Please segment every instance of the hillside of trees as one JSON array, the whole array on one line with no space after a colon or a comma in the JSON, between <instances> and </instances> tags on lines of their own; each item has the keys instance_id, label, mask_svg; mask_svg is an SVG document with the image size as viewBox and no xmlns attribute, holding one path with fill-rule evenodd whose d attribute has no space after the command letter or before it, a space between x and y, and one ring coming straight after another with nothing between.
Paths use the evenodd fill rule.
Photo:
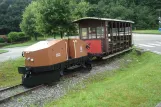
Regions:
<instances>
[{"instance_id":1,"label":"hillside of trees","mask_svg":"<svg viewBox=\"0 0 161 107\"><path fill-rule=\"evenodd\" d=\"M7 34L12 31L20 31L22 30L26 34L31 36L40 35L51 35L55 33L56 31L61 33L65 32L69 32L75 30L75 29L71 23L74 20L83 17L98 17L113 18L127 20L131 20L135 22L134 26L138 29L157 29L158 27L158 13L156 10L161 8L161 0L0 0L0 34Z\"/></svg>"},{"instance_id":2,"label":"hillside of trees","mask_svg":"<svg viewBox=\"0 0 161 107\"><path fill-rule=\"evenodd\" d=\"M7 34L12 31L20 31L20 29L19 25L22 20L22 14L25 9L25 7L32 1L30 0L0 0L0 35Z\"/></svg>"}]
</instances>

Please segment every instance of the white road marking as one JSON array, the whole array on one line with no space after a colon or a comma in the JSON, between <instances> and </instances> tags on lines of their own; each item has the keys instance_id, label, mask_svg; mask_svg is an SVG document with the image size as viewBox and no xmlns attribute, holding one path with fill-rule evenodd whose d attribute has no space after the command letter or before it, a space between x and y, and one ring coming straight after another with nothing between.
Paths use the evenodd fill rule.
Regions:
<instances>
[{"instance_id":1,"label":"white road marking","mask_svg":"<svg viewBox=\"0 0 161 107\"><path fill-rule=\"evenodd\" d=\"M157 46L161 46L161 44L156 44L150 43L147 45Z\"/></svg>"},{"instance_id":2,"label":"white road marking","mask_svg":"<svg viewBox=\"0 0 161 107\"><path fill-rule=\"evenodd\" d=\"M161 42L156 41L156 43L161 44Z\"/></svg>"},{"instance_id":3,"label":"white road marking","mask_svg":"<svg viewBox=\"0 0 161 107\"><path fill-rule=\"evenodd\" d=\"M138 46L136 44L133 46Z\"/></svg>"},{"instance_id":4,"label":"white road marking","mask_svg":"<svg viewBox=\"0 0 161 107\"><path fill-rule=\"evenodd\" d=\"M155 46L143 44L138 44L138 45L146 47L155 47Z\"/></svg>"}]
</instances>

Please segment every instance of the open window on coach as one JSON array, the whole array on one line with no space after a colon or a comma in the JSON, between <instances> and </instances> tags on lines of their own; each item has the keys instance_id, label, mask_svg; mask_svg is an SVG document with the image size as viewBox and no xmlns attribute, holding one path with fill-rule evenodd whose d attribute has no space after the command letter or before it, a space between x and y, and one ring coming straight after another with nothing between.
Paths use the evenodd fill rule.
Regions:
<instances>
[{"instance_id":1,"label":"open window on coach","mask_svg":"<svg viewBox=\"0 0 161 107\"><path fill-rule=\"evenodd\" d=\"M97 38L103 38L104 36L104 28L102 27L97 27Z\"/></svg>"},{"instance_id":2,"label":"open window on coach","mask_svg":"<svg viewBox=\"0 0 161 107\"><path fill-rule=\"evenodd\" d=\"M88 36L87 32L87 28L82 28L80 29L81 33L80 31L82 39L88 39L87 34Z\"/></svg>"},{"instance_id":3,"label":"open window on coach","mask_svg":"<svg viewBox=\"0 0 161 107\"><path fill-rule=\"evenodd\" d=\"M96 27L91 27L87 28L89 29L89 39L93 39L96 38L97 34L96 35L97 31L96 33Z\"/></svg>"},{"instance_id":4,"label":"open window on coach","mask_svg":"<svg viewBox=\"0 0 161 107\"><path fill-rule=\"evenodd\" d=\"M92 27L84 28L80 28L80 31L81 37L79 38L84 39L91 39L104 38L104 28L100 26L96 27Z\"/></svg>"}]
</instances>

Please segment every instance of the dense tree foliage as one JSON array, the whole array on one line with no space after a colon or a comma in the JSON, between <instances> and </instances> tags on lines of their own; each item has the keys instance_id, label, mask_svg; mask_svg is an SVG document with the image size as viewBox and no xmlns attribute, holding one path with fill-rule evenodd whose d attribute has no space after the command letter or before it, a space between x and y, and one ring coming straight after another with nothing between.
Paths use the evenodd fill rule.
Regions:
<instances>
[{"instance_id":1,"label":"dense tree foliage","mask_svg":"<svg viewBox=\"0 0 161 107\"><path fill-rule=\"evenodd\" d=\"M34 36L36 40L37 35L52 35L56 33L59 33L63 35L64 32L71 32L75 30L75 27L70 23L74 20L79 18L88 16L89 17L97 17L114 18L127 20L131 20L135 22L134 26L138 29L153 29L158 27L158 13L156 10L160 8L161 4L161 0L33 0L30 4L31 0L0 0L0 34L5 34L11 31L20 31L20 26L23 33L24 31L26 35L33 36ZM26 7L26 8L22 16L22 11L23 11L25 7ZM23 19L21 23L21 21L23 15ZM29 6L27 6L28 4L30 2Z\"/></svg>"},{"instance_id":2,"label":"dense tree foliage","mask_svg":"<svg viewBox=\"0 0 161 107\"><path fill-rule=\"evenodd\" d=\"M82 0L81 1L69 0L41 0L37 1L34 1L28 6L23 14L23 19L20 25L21 28L23 32L25 32L27 35L34 36L32 35L36 36L36 34L47 35L53 35L56 33L61 35L62 38L65 32L70 33L74 31L76 31L75 27L72 23L73 20L81 17L85 17L87 12L89 8L90 7L88 3Z\"/></svg>"},{"instance_id":3,"label":"dense tree foliage","mask_svg":"<svg viewBox=\"0 0 161 107\"><path fill-rule=\"evenodd\" d=\"M37 36L41 34L37 32L36 29L36 17L38 13L38 8L36 7L39 7L40 3L38 2L31 2L33 3L26 7L26 8L25 12L24 12L22 21L20 25L21 30L28 36L36 38L34 39L37 40Z\"/></svg>"},{"instance_id":4,"label":"dense tree foliage","mask_svg":"<svg viewBox=\"0 0 161 107\"><path fill-rule=\"evenodd\" d=\"M63 36L63 32L65 32L69 30L72 19L69 4L69 0L43 0L39 1L40 3L40 8L38 9L37 20L37 25L36 27L38 32L40 32L42 34L51 35L55 33L59 33L60 31L61 37Z\"/></svg>"},{"instance_id":5,"label":"dense tree foliage","mask_svg":"<svg viewBox=\"0 0 161 107\"><path fill-rule=\"evenodd\" d=\"M32 0L0 0L0 34L6 34L10 32L11 31L20 31L19 25L21 21L22 12L25 8L30 2Z\"/></svg>"},{"instance_id":6,"label":"dense tree foliage","mask_svg":"<svg viewBox=\"0 0 161 107\"><path fill-rule=\"evenodd\" d=\"M156 9L161 8L161 1L159 0L86 0L86 2L89 2L92 8L88 11L87 16L103 17L107 17L121 19L128 20L132 20L135 22L134 26L138 29L153 29L157 27L158 22L157 18L158 18Z\"/></svg>"}]
</instances>

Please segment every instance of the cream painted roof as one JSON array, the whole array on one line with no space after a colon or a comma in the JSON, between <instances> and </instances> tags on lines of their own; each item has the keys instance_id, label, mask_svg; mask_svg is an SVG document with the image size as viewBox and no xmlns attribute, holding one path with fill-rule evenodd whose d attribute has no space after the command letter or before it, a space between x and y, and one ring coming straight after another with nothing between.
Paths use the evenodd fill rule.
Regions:
<instances>
[{"instance_id":1,"label":"cream painted roof","mask_svg":"<svg viewBox=\"0 0 161 107\"><path fill-rule=\"evenodd\" d=\"M41 41L34 44L26 48L24 51L29 52L37 51L43 49L47 48L59 42L60 41L62 40L60 39L61 40L53 39L49 41Z\"/></svg>"},{"instance_id":2,"label":"cream painted roof","mask_svg":"<svg viewBox=\"0 0 161 107\"><path fill-rule=\"evenodd\" d=\"M72 22L76 23L82 20L90 19L99 20L112 21L122 22L135 23L132 21L126 20L112 19L108 18L104 18L92 17L83 17L85 18L81 18Z\"/></svg>"}]
</instances>

